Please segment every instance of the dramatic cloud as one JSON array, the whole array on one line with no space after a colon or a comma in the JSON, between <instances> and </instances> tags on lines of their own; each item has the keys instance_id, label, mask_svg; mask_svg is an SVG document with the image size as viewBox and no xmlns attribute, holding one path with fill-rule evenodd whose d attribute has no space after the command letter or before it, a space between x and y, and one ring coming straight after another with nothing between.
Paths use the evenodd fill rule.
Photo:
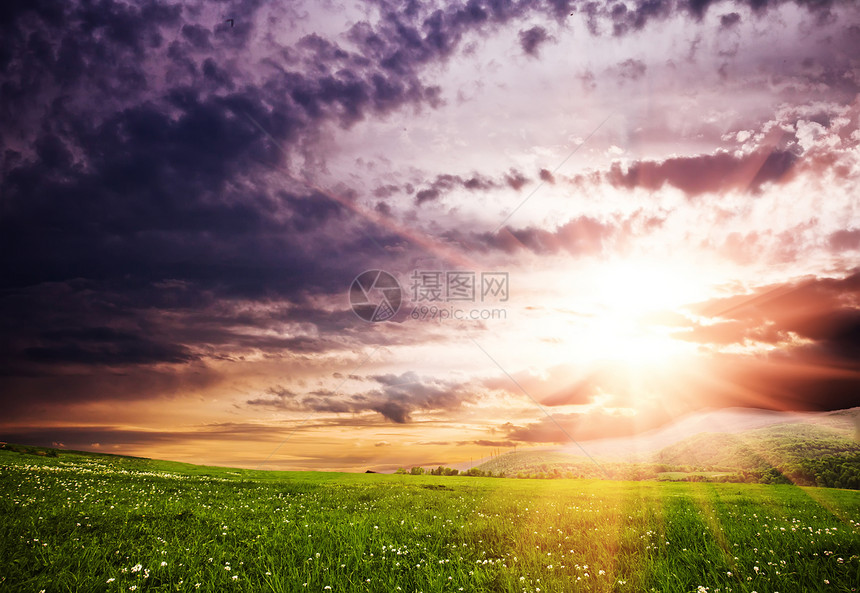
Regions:
<instances>
[{"instance_id":1,"label":"dramatic cloud","mask_svg":"<svg viewBox=\"0 0 860 593\"><path fill-rule=\"evenodd\" d=\"M727 13L721 16L720 19L721 26L725 28L730 28L738 24L741 20L741 15L735 12Z\"/></svg>"},{"instance_id":2,"label":"dramatic cloud","mask_svg":"<svg viewBox=\"0 0 860 593\"><path fill-rule=\"evenodd\" d=\"M785 285L767 286L757 289L753 294L721 299L693 309L706 317L719 320L717 324L700 327L705 333L704 338L714 338L706 334L723 331L722 343L740 343L748 339L774 344L794 340L798 342L796 349L809 355L830 359L827 365L846 364L859 370L857 353L860 348L858 329L860 318L860 270L845 277L833 279L818 278Z\"/></svg>"},{"instance_id":3,"label":"dramatic cloud","mask_svg":"<svg viewBox=\"0 0 860 593\"><path fill-rule=\"evenodd\" d=\"M428 201L436 200L445 193L450 191L455 188L461 188L470 191L487 191L496 188L500 185L491 179L477 174L467 178L455 175L444 174L436 177L429 185L429 187L418 190L415 195L416 203L420 205ZM412 193L410 189L407 193Z\"/></svg>"},{"instance_id":4,"label":"dramatic cloud","mask_svg":"<svg viewBox=\"0 0 860 593\"><path fill-rule=\"evenodd\" d=\"M847 2L651 0L604 4L566 1L366 2L341 7L234 0L216 5L159 0L50 3L13 1L0 6L0 332L0 402L5 412L0 439L92 445L195 461L218 439L241 438L250 444L233 461L251 466L265 458L250 443L267 446L300 427L295 464L347 468L371 458L397 468L404 443L425 443L425 459L454 464L483 447L559 440L558 427L509 384L491 381L502 365L581 438L636 431L671 419L657 409L720 405L828 409L852 403L858 374L857 185L860 169L858 8ZM414 270L505 273L511 286L503 301L418 301L410 287ZM402 282L403 306L391 323L365 323L350 310L349 286L359 273L387 269ZM318 445L353 446L339 431L346 426L360 434L349 456ZM231 462L227 445L216 460ZM415 315L420 304L434 317ZM695 360L682 366L678 351Z\"/></svg>"},{"instance_id":5,"label":"dramatic cloud","mask_svg":"<svg viewBox=\"0 0 860 593\"><path fill-rule=\"evenodd\" d=\"M537 57L541 45L552 38L543 27L536 26L529 29L519 31L520 44L524 52L531 56Z\"/></svg>"},{"instance_id":6,"label":"dramatic cloud","mask_svg":"<svg viewBox=\"0 0 860 593\"><path fill-rule=\"evenodd\" d=\"M734 189L758 191L764 183L778 182L789 172L797 157L789 151L775 151L768 153L755 153L738 157L725 153L668 159L661 162L642 161L631 164L626 171L615 163L607 175L611 184L628 189L640 187L651 191L660 189L665 183L683 190L687 195L694 196L709 192L722 192Z\"/></svg>"},{"instance_id":7,"label":"dramatic cloud","mask_svg":"<svg viewBox=\"0 0 860 593\"><path fill-rule=\"evenodd\" d=\"M247 401L249 405L296 411L329 412L339 414L372 411L395 423L408 423L415 411L454 411L465 403L473 401L477 395L466 386L429 378L422 378L412 371L397 376L392 374L367 378L378 388L351 395L330 391L319 391L298 395L282 388L270 388L266 396Z\"/></svg>"}]
</instances>

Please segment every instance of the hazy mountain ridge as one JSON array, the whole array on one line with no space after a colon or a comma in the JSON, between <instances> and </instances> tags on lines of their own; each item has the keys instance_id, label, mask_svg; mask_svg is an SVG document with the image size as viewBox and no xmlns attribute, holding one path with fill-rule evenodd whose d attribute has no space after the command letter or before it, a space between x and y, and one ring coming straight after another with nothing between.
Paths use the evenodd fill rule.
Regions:
<instances>
[{"instance_id":1,"label":"hazy mountain ridge","mask_svg":"<svg viewBox=\"0 0 860 593\"><path fill-rule=\"evenodd\" d=\"M798 423L785 423L735 434L705 433L688 438L674 445L667 447L654 455L653 462L713 468L752 470L770 466L779 467L793 463L846 453L860 453L860 445L842 430L826 426Z\"/></svg>"},{"instance_id":2,"label":"hazy mountain ridge","mask_svg":"<svg viewBox=\"0 0 860 593\"><path fill-rule=\"evenodd\" d=\"M722 432L703 431L685 437L657 450L648 451L648 446L660 441L672 441L674 425L639 437L580 443L593 459L569 450L530 450L504 454L478 466L480 471L522 477L606 477L640 479L713 479L735 481L792 482L860 489L860 443L857 439L857 408L828 413L812 414L777 413L762 415L755 411L748 415L735 411L711 413L686 418L678 423L681 435L696 427L713 426ZM720 425L710 422L714 416L737 421ZM624 455L623 446L638 446Z\"/></svg>"},{"instance_id":3,"label":"hazy mountain ridge","mask_svg":"<svg viewBox=\"0 0 860 593\"><path fill-rule=\"evenodd\" d=\"M727 408L715 410L706 410L685 416L668 425L626 437L590 440L580 443L589 455L607 460L628 461L649 461L652 454L691 437L704 433L716 433L725 434L738 433L779 424L801 423L828 426L842 431L849 436L859 430L856 424L860 407L823 413L773 411L743 408ZM567 453L577 456L583 455L582 449L572 444L561 449Z\"/></svg>"}]
</instances>

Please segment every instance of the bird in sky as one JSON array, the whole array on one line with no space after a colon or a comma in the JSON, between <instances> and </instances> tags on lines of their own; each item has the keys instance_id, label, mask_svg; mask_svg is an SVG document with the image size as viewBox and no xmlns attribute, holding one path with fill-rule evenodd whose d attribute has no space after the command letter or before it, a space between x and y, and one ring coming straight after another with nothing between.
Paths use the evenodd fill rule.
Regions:
<instances>
[{"instance_id":1,"label":"bird in sky","mask_svg":"<svg viewBox=\"0 0 860 593\"><path fill-rule=\"evenodd\" d=\"M234 19L227 19L224 21L230 23L231 29L234 25Z\"/></svg>"}]
</instances>

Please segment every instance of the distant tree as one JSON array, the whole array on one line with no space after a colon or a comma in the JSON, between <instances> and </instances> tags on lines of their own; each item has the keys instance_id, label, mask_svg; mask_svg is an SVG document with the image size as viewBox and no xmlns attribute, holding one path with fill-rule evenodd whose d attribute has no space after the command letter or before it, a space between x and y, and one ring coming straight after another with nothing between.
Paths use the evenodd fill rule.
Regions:
<instances>
[{"instance_id":1,"label":"distant tree","mask_svg":"<svg viewBox=\"0 0 860 593\"><path fill-rule=\"evenodd\" d=\"M395 471L395 474L405 474L407 473L405 469L406 468L400 467Z\"/></svg>"},{"instance_id":2,"label":"distant tree","mask_svg":"<svg viewBox=\"0 0 860 593\"><path fill-rule=\"evenodd\" d=\"M458 470L449 467L441 466L437 466L439 467L429 470L430 475L449 476L455 476L459 474Z\"/></svg>"},{"instance_id":3,"label":"distant tree","mask_svg":"<svg viewBox=\"0 0 860 593\"><path fill-rule=\"evenodd\" d=\"M410 473L412 475L424 475L425 471L423 467L417 466L411 468Z\"/></svg>"},{"instance_id":4,"label":"distant tree","mask_svg":"<svg viewBox=\"0 0 860 593\"><path fill-rule=\"evenodd\" d=\"M789 484L792 482L776 468L771 467L763 472L760 481L766 484Z\"/></svg>"}]
</instances>

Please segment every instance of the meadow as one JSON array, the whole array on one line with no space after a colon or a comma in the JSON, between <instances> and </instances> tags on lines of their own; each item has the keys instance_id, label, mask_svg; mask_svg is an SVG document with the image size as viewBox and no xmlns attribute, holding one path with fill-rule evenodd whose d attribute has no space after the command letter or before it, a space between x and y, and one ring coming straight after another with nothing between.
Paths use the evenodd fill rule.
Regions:
<instances>
[{"instance_id":1,"label":"meadow","mask_svg":"<svg viewBox=\"0 0 860 593\"><path fill-rule=\"evenodd\" d=\"M0 591L274 591L456 592L461 591L548 592L585 591L737 592L854 591L860 589L860 492L786 485L555 480L296 472L259 472L117 457L64 453L51 457L0 450Z\"/></svg>"}]
</instances>

